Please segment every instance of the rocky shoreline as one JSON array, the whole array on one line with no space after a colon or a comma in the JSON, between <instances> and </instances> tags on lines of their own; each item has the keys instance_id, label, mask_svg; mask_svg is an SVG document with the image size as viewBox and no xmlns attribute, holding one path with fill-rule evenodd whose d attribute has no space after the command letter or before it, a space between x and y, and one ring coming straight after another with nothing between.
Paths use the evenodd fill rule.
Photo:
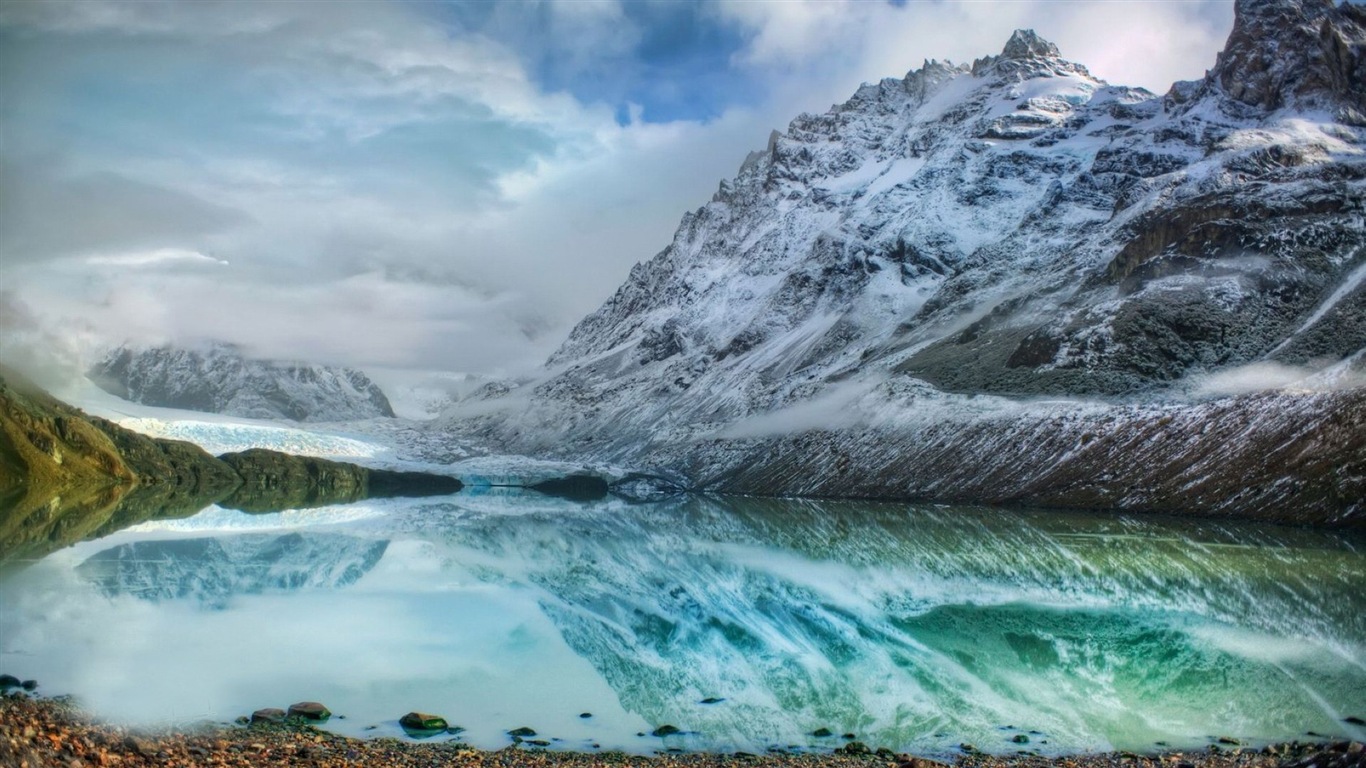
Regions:
<instances>
[{"instance_id":1,"label":"rocky shoreline","mask_svg":"<svg viewBox=\"0 0 1366 768\"><path fill-rule=\"evenodd\" d=\"M640 766L644 768L719 768L731 766L827 768L885 766L892 768L949 768L942 762L887 750L843 749L824 754L681 753L644 756L613 752L580 752L547 750L529 741L515 741L511 746L495 751L477 750L457 741L419 742L392 738L356 739L319 730L300 718L281 723L259 722L240 727L210 722L152 730L134 730L97 721L67 698L43 698L16 691L0 696L0 764L9 768L89 768L93 766L263 766L400 768L510 766ZM1363 768L1366 764L1366 747L1355 741L1314 741L1274 745L1259 749L1215 745L1199 751L1172 751L1154 754L1114 753L1061 756L964 754L953 761L954 768Z\"/></svg>"}]
</instances>

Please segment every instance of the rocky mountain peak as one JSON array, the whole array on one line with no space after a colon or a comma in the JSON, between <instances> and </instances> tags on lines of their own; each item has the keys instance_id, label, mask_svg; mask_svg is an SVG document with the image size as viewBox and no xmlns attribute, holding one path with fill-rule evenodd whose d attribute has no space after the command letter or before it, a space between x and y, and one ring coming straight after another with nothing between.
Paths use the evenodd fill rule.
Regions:
<instances>
[{"instance_id":1,"label":"rocky mountain peak","mask_svg":"<svg viewBox=\"0 0 1366 768\"><path fill-rule=\"evenodd\" d=\"M1001 55L1001 59L1014 60L1022 60L1038 58L1057 58L1061 56L1059 48L1054 44L1044 39L1031 29L1017 29L1012 35L1006 44Z\"/></svg>"},{"instance_id":2,"label":"rocky mountain peak","mask_svg":"<svg viewBox=\"0 0 1366 768\"><path fill-rule=\"evenodd\" d=\"M973 62L971 69L973 75L981 77L1003 77L1009 80L1019 81L1039 77L1072 74L1091 77L1090 73L1080 64L1062 59L1060 50L1056 45L1040 36L1033 29L1018 29L1010 37L1000 55L984 57Z\"/></svg>"},{"instance_id":3,"label":"rocky mountain peak","mask_svg":"<svg viewBox=\"0 0 1366 768\"><path fill-rule=\"evenodd\" d=\"M1350 3L1336 5L1330 0L1237 0L1233 30L1205 82L1206 89L1217 89L1236 103L1270 112L1284 107L1323 108L1337 111L1342 121L1366 126L1366 8Z\"/></svg>"}]
</instances>

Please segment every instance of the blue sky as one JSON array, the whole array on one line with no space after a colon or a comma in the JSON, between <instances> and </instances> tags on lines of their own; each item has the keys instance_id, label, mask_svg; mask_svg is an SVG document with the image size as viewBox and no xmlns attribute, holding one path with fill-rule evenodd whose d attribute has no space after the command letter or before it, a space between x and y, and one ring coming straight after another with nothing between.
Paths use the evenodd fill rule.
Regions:
<instances>
[{"instance_id":1,"label":"blue sky","mask_svg":"<svg viewBox=\"0 0 1366 768\"><path fill-rule=\"evenodd\" d=\"M682 213L703 204L745 156L802 111L823 111L867 81L901 76L927 58L966 60L997 52L1015 27L1033 27L1105 79L1161 91L1174 79L1199 77L1212 63L1233 19L1229 0L1154 2L1119 0L916 0L901 4L868 0L678 0L251 2L15 0L0 6L0 301L10 324L64 329L42 342L78 362L107 341L214 337L247 345L261 354L354 364L505 373L537 363L561 341L569 326L608 296L635 263L665 247Z\"/></svg>"},{"instance_id":2,"label":"blue sky","mask_svg":"<svg viewBox=\"0 0 1366 768\"><path fill-rule=\"evenodd\" d=\"M584 19L567 19L551 4L524 2L500 3L445 2L430 9L458 34L484 34L516 51L539 87L549 91L566 91L582 102L613 105L619 124L629 122L633 105L639 108L636 118L650 123L715 119L732 105L758 102L763 84L760 74L732 66L732 61L746 46L748 36L745 27L707 4L674 0L661 2L626 2L611 14L611 34L587 56L575 41L586 25Z\"/></svg>"}]
</instances>

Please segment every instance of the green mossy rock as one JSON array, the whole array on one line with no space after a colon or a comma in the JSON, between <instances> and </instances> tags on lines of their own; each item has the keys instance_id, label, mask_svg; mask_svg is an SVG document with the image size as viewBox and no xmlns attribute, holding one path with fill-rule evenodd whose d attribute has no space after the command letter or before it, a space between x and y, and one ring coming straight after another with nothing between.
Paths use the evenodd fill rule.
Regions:
<instances>
[{"instance_id":1,"label":"green mossy rock","mask_svg":"<svg viewBox=\"0 0 1366 768\"><path fill-rule=\"evenodd\" d=\"M405 730L428 731L444 731L449 727L447 721L441 716L413 711L406 714L398 721Z\"/></svg>"},{"instance_id":2,"label":"green mossy rock","mask_svg":"<svg viewBox=\"0 0 1366 768\"><path fill-rule=\"evenodd\" d=\"M288 717L320 722L326 721L332 714L328 708L318 702L305 701L291 705L286 713Z\"/></svg>"},{"instance_id":3,"label":"green mossy rock","mask_svg":"<svg viewBox=\"0 0 1366 768\"><path fill-rule=\"evenodd\" d=\"M287 714L284 710L276 708L264 708L253 712L250 718L251 723L282 723L287 719Z\"/></svg>"}]
</instances>

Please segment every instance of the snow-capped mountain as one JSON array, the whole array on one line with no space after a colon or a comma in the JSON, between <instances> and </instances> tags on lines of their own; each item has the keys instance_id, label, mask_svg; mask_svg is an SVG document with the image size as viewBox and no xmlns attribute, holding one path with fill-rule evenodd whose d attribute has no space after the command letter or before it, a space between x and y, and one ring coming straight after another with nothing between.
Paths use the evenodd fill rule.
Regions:
<instances>
[{"instance_id":1,"label":"snow-capped mountain","mask_svg":"<svg viewBox=\"0 0 1366 768\"><path fill-rule=\"evenodd\" d=\"M333 421L395 416L386 395L364 373L352 369L292 362L265 361L248 358L236 346L217 343L200 348L182 348L169 345L149 348L119 347L88 372L88 377L106 391L132 401L150 405L257 418L305 421Z\"/></svg>"},{"instance_id":2,"label":"snow-capped mountain","mask_svg":"<svg viewBox=\"0 0 1366 768\"><path fill-rule=\"evenodd\" d=\"M502 414L451 418L457 429L516 451L668 462L713 483L765 464L767 449L736 438L824 429L873 454L896 453L898 440L922 446L926 425L971 428L1024 413L1019 397L1167 398L1190 378L1258 363L1332 372L1339 384L1360 373L1366 337L1366 7L1323 0L1239 0L1227 47L1203 80L1175 84L1166 95L1104 83L1030 30L1017 31L999 54L964 65L931 61L904 77L862 86L850 100L820 115L801 115L749 158L704 207L685 215L671 245L635 268L613 297L576 327L538 381L510 394ZM1366 420L1360 389L1317 402L1235 401L1225 409L1255 424L1240 444L1260 454L1230 458L1207 440L1188 451L1163 454L1149 468L1124 467L1099 501L1123 505L1126 492L1157 481L1124 474L1193 463L1267 462L1251 408L1299 413L1301 427L1346 413ZM1174 420L1169 408L1110 411L1087 404L1030 411L1032 421L1080 423L1077 440L1120 452L1128 424L1160 429ZM1017 466L1070 460L1076 440L1065 451L1004 456ZM997 492L995 499L1034 498L1022 491L1041 476L1027 472ZM1347 433L1329 447L1366 467L1361 441ZM910 492L900 475L864 492L892 496ZM769 477L731 490L797 492ZM978 461L940 435L955 461ZM897 438L863 436L885 426L897 428ZM799 447L792 454L838 458ZM831 476L828 465L798 470ZM1185 420L1199 427L1199 404ZM1283 469L1265 466L1270 484Z\"/></svg>"},{"instance_id":3,"label":"snow-capped mountain","mask_svg":"<svg viewBox=\"0 0 1366 768\"><path fill-rule=\"evenodd\" d=\"M670 247L636 269L608 303L580 324L550 362L580 367L565 382L649 380L670 394L744 371L749 396L701 405L724 414L770 405L796 388L872 364L895 368L953 391L1019 393L1131 392L1199 370L1263 359L1300 363L1319 356L1340 359L1366 346L1366 326L1332 321L1359 316L1366 222L1366 130L1366 10L1317 0L1242 1L1229 48L1203 82L1177 84L1166 96L1105 84L1028 30L1015 33L1001 54L964 66L929 62L905 78L872 84L823 115L803 115L751 158L705 207L685 217Z\"/></svg>"}]
</instances>

